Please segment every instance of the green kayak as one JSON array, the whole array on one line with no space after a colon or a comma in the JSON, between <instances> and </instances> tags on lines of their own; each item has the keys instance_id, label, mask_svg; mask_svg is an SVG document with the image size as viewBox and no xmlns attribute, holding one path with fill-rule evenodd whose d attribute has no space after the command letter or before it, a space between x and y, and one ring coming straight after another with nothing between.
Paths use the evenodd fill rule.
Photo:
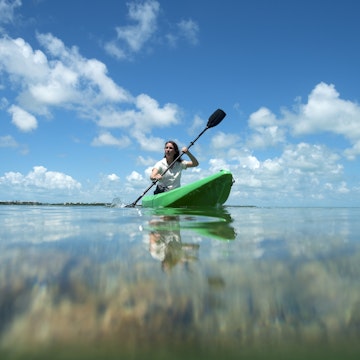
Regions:
<instances>
[{"instance_id":1,"label":"green kayak","mask_svg":"<svg viewBox=\"0 0 360 360\"><path fill-rule=\"evenodd\" d=\"M221 170L220 172L194 182L166 192L155 195L148 195L143 197L142 202L142 207L186 207L190 206L203 207L211 207L224 204L228 198L233 182L233 178L231 172L227 170Z\"/></svg>"}]
</instances>

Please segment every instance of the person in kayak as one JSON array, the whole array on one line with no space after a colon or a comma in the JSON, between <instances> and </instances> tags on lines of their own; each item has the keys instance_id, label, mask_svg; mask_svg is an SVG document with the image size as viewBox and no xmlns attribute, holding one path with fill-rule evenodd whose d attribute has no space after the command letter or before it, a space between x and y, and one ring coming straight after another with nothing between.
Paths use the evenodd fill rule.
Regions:
<instances>
[{"instance_id":1,"label":"person in kayak","mask_svg":"<svg viewBox=\"0 0 360 360\"><path fill-rule=\"evenodd\" d=\"M168 170L168 168L172 163L179 155L179 149L177 144L173 141L166 141L164 149L165 154L163 159L157 162L152 170L150 177L151 181L158 181L154 194L158 194L159 193L177 188L181 186L181 174L182 170L189 168L198 166L199 162L193 154L191 154L187 147L182 147L182 153L186 154L189 157L190 161L186 161L179 158ZM163 173L166 171L165 175Z\"/></svg>"}]
</instances>

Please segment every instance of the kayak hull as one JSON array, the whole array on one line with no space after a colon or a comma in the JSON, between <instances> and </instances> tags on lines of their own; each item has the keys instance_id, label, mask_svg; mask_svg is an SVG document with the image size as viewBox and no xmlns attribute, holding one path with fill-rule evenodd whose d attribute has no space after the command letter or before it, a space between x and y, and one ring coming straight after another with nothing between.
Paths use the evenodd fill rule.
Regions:
<instances>
[{"instance_id":1,"label":"kayak hull","mask_svg":"<svg viewBox=\"0 0 360 360\"><path fill-rule=\"evenodd\" d=\"M233 182L233 178L231 172L227 170L221 170L220 172L194 182L166 192L155 195L147 195L142 198L142 207L211 207L221 205L225 203L230 193Z\"/></svg>"}]
</instances>

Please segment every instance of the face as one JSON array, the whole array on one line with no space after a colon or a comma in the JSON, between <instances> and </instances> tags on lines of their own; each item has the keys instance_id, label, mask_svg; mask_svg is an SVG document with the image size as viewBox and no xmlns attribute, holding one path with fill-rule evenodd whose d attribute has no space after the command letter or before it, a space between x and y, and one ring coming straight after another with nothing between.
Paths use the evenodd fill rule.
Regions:
<instances>
[{"instance_id":1,"label":"face","mask_svg":"<svg viewBox=\"0 0 360 360\"><path fill-rule=\"evenodd\" d=\"M165 151L165 155L170 157L175 155L175 150L173 144L169 143L166 143L164 150Z\"/></svg>"}]
</instances>

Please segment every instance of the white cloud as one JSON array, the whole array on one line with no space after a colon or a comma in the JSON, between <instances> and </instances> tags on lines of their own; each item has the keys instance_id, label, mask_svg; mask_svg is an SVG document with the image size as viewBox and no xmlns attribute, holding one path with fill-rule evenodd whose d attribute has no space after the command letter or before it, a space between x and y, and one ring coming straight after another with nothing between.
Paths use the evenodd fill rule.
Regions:
<instances>
[{"instance_id":1,"label":"white cloud","mask_svg":"<svg viewBox=\"0 0 360 360\"><path fill-rule=\"evenodd\" d=\"M307 103L299 107L299 117L293 128L295 134L312 134L318 132L329 131L346 136L349 138L360 136L359 117L360 113L360 109L359 105L352 102L340 99L340 96L333 85L329 85L324 83L319 83L309 95Z\"/></svg>"},{"instance_id":2,"label":"white cloud","mask_svg":"<svg viewBox=\"0 0 360 360\"><path fill-rule=\"evenodd\" d=\"M128 3L129 11L128 15L132 21L133 19L137 24L121 27L116 27L117 35L118 39L124 40L128 44L132 51L136 52L140 50L143 45L151 36L155 32L156 28L156 21L158 13L160 8L160 4L156 1L150 0L143 3L138 3L134 2Z\"/></svg>"},{"instance_id":3,"label":"white cloud","mask_svg":"<svg viewBox=\"0 0 360 360\"><path fill-rule=\"evenodd\" d=\"M249 127L255 131L255 132L250 138L248 142L248 146L252 148L264 148L276 145L285 141L285 130L280 122L272 112L268 109L263 107L251 115L249 119Z\"/></svg>"},{"instance_id":4,"label":"white cloud","mask_svg":"<svg viewBox=\"0 0 360 360\"><path fill-rule=\"evenodd\" d=\"M99 111L98 118L99 118L98 123L99 127L110 128L123 128L130 127L136 120L138 113L135 109L127 110L123 111L115 107L108 106L108 107Z\"/></svg>"},{"instance_id":5,"label":"white cloud","mask_svg":"<svg viewBox=\"0 0 360 360\"><path fill-rule=\"evenodd\" d=\"M360 154L360 105L351 101L341 99L339 94L336 90L334 85L330 85L322 82L316 85L308 97L307 103L303 104L299 102L293 110L281 109L281 116L279 118L267 108L262 108L250 115L248 123L250 128L255 132L249 136L247 145L252 149L272 147L286 142L286 135L289 130L295 136L301 136L322 133L331 133L342 136L349 141L352 147L344 150L344 155L349 159L354 160L356 156Z\"/></svg>"},{"instance_id":6,"label":"white cloud","mask_svg":"<svg viewBox=\"0 0 360 360\"><path fill-rule=\"evenodd\" d=\"M144 158L144 157L140 155L139 157L138 155L137 161L140 165L145 166L150 166L154 164L155 164L156 160L154 160L154 159L150 157Z\"/></svg>"},{"instance_id":7,"label":"white cloud","mask_svg":"<svg viewBox=\"0 0 360 360\"><path fill-rule=\"evenodd\" d=\"M107 42L104 46L105 51L110 55L119 60L122 60L127 58L127 53L119 47L116 41L112 40L112 41Z\"/></svg>"},{"instance_id":8,"label":"white cloud","mask_svg":"<svg viewBox=\"0 0 360 360\"><path fill-rule=\"evenodd\" d=\"M291 169L299 174L311 173L323 176L333 177L341 174L344 167L336 162L341 158L337 154L332 152L324 146L308 144L306 143L299 143L301 144L287 146L284 151L282 157L283 164L286 168Z\"/></svg>"},{"instance_id":9,"label":"white cloud","mask_svg":"<svg viewBox=\"0 0 360 360\"><path fill-rule=\"evenodd\" d=\"M324 145L317 145L302 142L297 144L287 144L277 157L261 159L242 146L237 147L236 151L229 150L227 155L211 159L209 163L209 173L213 173L225 168L231 171L235 180L232 190L230 199L232 204L245 204L249 203L254 205L271 204L275 206L279 204L283 205L300 204L314 204L320 199L331 202L333 200L338 201L342 195L350 193L359 193L354 186L349 186L345 181L344 167L341 163L341 156Z\"/></svg>"},{"instance_id":10,"label":"white cloud","mask_svg":"<svg viewBox=\"0 0 360 360\"><path fill-rule=\"evenodd\" d=\"M234 134L226 134L220 131L217 134L212 137L211 142L211 147L217 149L229 148L235 145L239 142L240 138L238 135Z\"/></svg>"},{"instance_id":11,"label":"white cloud","mask_svg":"<svg viewBox=\"0 0 360 360\"><path fill-rule=\"evenodd\" d=\"M278 161L278 159L266 159L263 163L262 165L264 169L264 170L268 172L268 174L272 174L276 175L278 174L280 175L282 171L282 166L281 162ZM259 162L255 157L251 157L255 160L254 161L256 164L254 168L259 168L260 163Z\"/></svg>"},{"instance_id":12,"label":"white cloud","mask_svg":"<svg viewBox=\"0 0 360 360\"><path fill-rule=\"evenodd\" d=\"M25 86L28 83L35 83L44 79L46 79L49 74L49 70L45 54L39 50L33 50L32 47L21 38L13 39L6 37L2 37L0 40L1 57L0 62L4 71L7 71L11 76L12 83L20 83L24 80L26 80Z\"/></svg>"},{"instance_id":13,"label":"white cloud","mask_svg":"<svg viewBox=\"0 0 360 360\"><path fill-rule=\"evenodd\" d=\"M198 43L198 39L199 27L197 23L191 19L187 20L183 20L178 23L179 33L188 40L191 44L195 45Z\"/></svg>"},{"instance_id":14,"label":"white cloud","mask_svg":"<svg viewBox=\"0 0 360 360\"><path fill-rule=\"evenodd\" d=\"M170 46L173 47L175 47L177 43L178 37L177 35L170 33L169 33L165 35L165 38Z\"/></svg>"},{"instance_id":15,"label":"white cloud","mask_svg":"<svg viewBox=\"0 0 360 360\"><path fill-rule=\"evenodd\" d=\"M105 43L104 47L108 54L120 60L131 59L132 55L139 52L156 37L157 43L163 43L164 38L170 46L175 47L179 39L184 39L192 45L198 44L199 40L199 24L192 19L182 20L175 24L168 21L162 24L162 29L167 26L171 29L164 35L159 30L158 26L160 11L160 2L153 0L146 0L143 2L132 1L127 4L128 8L128 17L133 24L116 27L117 38L109 41Z\"/></svg>"},{"instance_id":16,"label":"white cloud","mask_svg":"<svg viewBox=\"0 0 360 360\"><path fill-rule=\"evenodd\" d=\"M76 91L80 83L82 84L81 90L85 91L92 95L92 100L103 101L105 100L110 102L115 101L127 101L131 100L131 96L123 89L115 84L112 79L107 76L107 68L105 64L95 59L87 59L82 57L79 53L76 47L70 49L65 46L62 41L50 34L38 34L38 39L41 44L53 56L60 59L64 68L68 71L68 76L65 75L64 84L68 84ZM56 61L52 67L53 69L52 73L57 76L56 67L57 63ZM63 68L59 73L63 76Z\"/></svg>"},{"instance_id":17,"label":"white cloud","mask_svg":"<svg viewBox=\"0 0 360 360\"><path fill-rule=\"evenodd\" d=\"M197 115L195 115L193 121L192 125L189 127L188 132L188 133L193 135L193 134L197 133L200 128L201 128L201 130L205 127L205 123L203 119Z\"/></svg>"},{"instance_id":18,"label":"white cloud","mask_svg":"<svg viewBox=\"0 0 360 360\"><path fill-rule=\"evenodd\" d=\"M240 164L242 168L247 168L251 170L255 170L260 168L260 162L255 156L251 155L246 155L248 156L242 156L239 158Z\"/></svg>"},{"instance_id":19,"label":"white cloud","mask_svg":"<svg viewBox=\"0 0 360 360\"><path fill-rule=\"evenodd\" d=\"M70 103L79 101L79 95L76 90L76 87L79 79L75 71L65 67L62 63L58 62L51 70L49 68L49 75L47 80L41 78L41 81L29 84L28 92L28 96L44 106L58 106L62 104Z\"/></svg>"},{"instance_id":20,"label":"white cloud","mask_svg":"<svg viewBox=\"0 0 360 360\"><path fill-rule=\"evenodd\" d=\"M4 24L13 22L14 16L14 11L16 8L21 6L22 4L21 0L14 0L10 1L6 0L0 0L0 24L4 22Z\"/></svg>"},{"instance_id":21,"label":"white cloud","mask_svg":"<svg viewBox=\"0 0 360 360\"><path fill-rule=\"evenodd\" d=\"M107 104L111 103L132 102L132 98L128 92L115 84L112 79L108 77L106 65L97 60L83 58L75 47L70 49L64 46L63 42L50 34L38 34L37 38L50 56L49 60L41 50L33 50L31 46L22 39L10 39L5 37L0 39L0 48L2 55L0 59L0 65L5 73L7 73L12 88L18 87L19 91L18 99L22 107L39 114L49 114L49 106L60 106L66 108L73 107L86 116L92 117L94 107L98 109Z\"/></svg>"},{"instance_id":22,"label":"white cloud","mask_svg":"<svg viewBox=\"0 0 360 360\"><path fill-rule=\"evenodd\" d=\"M0 110L2 110L8 107L9 102L8 101L5 97L2 97L0 100ZM3 88L3 87L0 83L0 90L4 89Z\"/></svg>"},{"instance_id":23,"label":"white cloud","mask_svg":"<svg viewBox=\"0 0 360 360\"><path fill-rule=\"evenodd\" d=\"M234 196L239 196L239 201L244 203L244 199L249 198L253 204L264 203L270 203L274 205L278 203L287 204L307 202L311 200L335 198L340 193L345 194L349 189L344 180L343 166L339 162L341 157L325 146L305 143L286 145L281 155L278 157L261 160L245 151L239 151L227 164L223 163L219 166L219 160L213 160L211 164L217 163L216 169L226 168L232 171L235 181L232 192Z\"/></svg>"},{"instance_id":24,"label":"white cloud","mask_svg":"<svg viewBox=\"0 0 360 360\"><path fill-rule=\"evenodd\" d=\"M252 114L251 115L249 119L249 127L253 129L256 129L260 127L273 126L277 124L277 120L275 115L268 109L262 106L259 110Z\"/></svg>"},{"instance_id":25,"label":"white cloud","mask_svg":"<svg viewBox=\"0 0 360 360\"><path fill-rule=\"evenodd\" d=\"M350 160L355 160L355 159L360 153L360 138L359 140L355 142L352 148L349 148L344 151L344 155Z\"/></svg>"},{"instance_id":26,"label":"white cloud","mask_svg":"<svg viewBox=\"0 0 360 360\"><path fill-rule=\"evenodd\" d=\"M12 105L8 110L8 111L12 116L12 121L15 126L20 130L23 132L29 132L36 129L38 125L35 117L26 111L19 107L15 105Z\"/></svg>"},{"instance_id":27,"label":"white cloud","mask_svg":"<svg viewBox=\"0 0 360 360\"><path fill-rule=\"evenodd\" d=\"M123 111L112 108L106 109L101 115L98 125L107 128L116 128L129 127L135 137L135 133L140 133L144 134L150 131L154 127L167 127L179 123L179 111L177 105L169 103L161 107L157 101L145 94L141 94L135 98L136 109L134 109Z\"/></svg>"},{"instance_id":28,"label":"white cloud","mask_svg":"<svg viewBox=\"0 0 360 360\"><path fill-rule=\"evenodd\" d=\"M160 8L159 2L152 0L148 0L142 3L133 1L128 3L128 16L130 20L134 21L134 24L125 26L120 26L116 27L117 41L110 41L105 44L105 50L111 55L119 59L127 57L129 53L135 53L140 51L153 35L156 31L157 27L157 20Z\"/></svg>"},{"instance_id":29,"label":"white cloud","mask_svg":"<svg viewBox=\"0 0 360 360\"><path fill-rule=\"evenodd\" d=\"M15 139L10 135L5 135L7 136L0 136L0 147L7 147L14 148L19 146Z\"/></svg>"},{"instance_id":30,"label":"white cloud","mask_svg":"<svg viewBox=\"0 0 360 360\"><path fill-rule=\"evenodd\" d=\"M121 138L117 138L113 136L110 132L103 132L97 137L92 141L92 145L95 146L113 146L123 148L127 147L131 142L129 138L125 136Z\"/></svg>"},{"instance_id":31,"label":"white cloud","mask_svg":"<svg viewBox=\"0 0 360 360\"><path fill-rule=\"evenodd\" d=\"M339 94L336 90L334 85L330 85L322 82L317 85L310 94L306 104L299 105L298 109L298 113L294 114L286 113L287 120L292 126L294 135L315 134L325 132L329 132L343 136L350 141L353 147L345 151L345 155L352 159L356 156L360 154L360 108L359 104L346 100L341 99Z\"/></svg>"},{"instance_id":32,"label":"white cloud","mask_svg":"<svg viewBox=\"0 0 360 360\"><path fill-rule=\"evenodd\" d=\"M226 161L223 159L218 158L214 159L210 159L209 161L210 169L211 172L215 172L219 171L223 169L228 169L230 168Z\"/></svg>"},{"instance_id":33,"label":"white cloud","mask_svg":"<svg viewBox=\"0 0 360 360\"><path fill-rule=\"evenodd\" d=\"M198 23L191 19L186 20L181 20L176 24L175 31L172 30L164 36L168 44L172 47L176 47L178 43L181 39L184 39L191 44L195 46L199 43L199 27Z\"/></svg>"},{"instance_id":34,"label":"white cloud","mask_svg":"<svg viewBox=\"0 0 360 360\"><path fill-rule=\"evenodd\" d=\"M141 131L137 131L133 133L134 138L136 139L142 149L146 149L147 151L151 151L158 152L163 151L164 145L164 140L161 138L146 135Z\"/></svg>"},{"instance_id":35,"label":"white cloud","mask_svg":"<svg viewBox=\"0 0 360 360\"><path fill-rule=\"evenodd\" d=\"M126 177L127 181L131 182L135 181L136 182L142 181L143 179L142 175L135 171L131 171L133 172L128 176Z\"/></svg>"},{"instance_id":36,"label":"white cloud","mask_svg":"<svg viewBox=\"0 0 360 360\"><path fill-rule=\"evenodd\" d=\"M107 176L107 179L111 181L118 181L120 179L119 176L118 176L115 174L111 174Z\"/></svg>"},{"instance_id":37,"label":"white cloud","mask_svg":"<svg viewBox=\"0 0 360 360\"><path fill-rule=\"evenodd\" d=\"M70 176L60 172L48 171L45 167L41 166L35 166L26 176L18 172L7 172L4 176L0 177L0 184L7 185L20 185L24 187L24 189L31 187L47 189L68 189L68 190L81 188L81 184L75 180Z\"/></svg>"},{"instance_id":38,"label":"white cloud","mask_svg":"<svg viewBox=\"0 0 360 360\"><path fill-rule=\"evenodd\" d=\"M346 182L344 181L343 180L338 188L338 192L341 193L346 194L350 192L350 190L347 186Z\"/></svg>"},{"instance_id":39,"label":"white cloud","mask_svg":"<svg viewBox=\"0 0 360 360\"><path fill-rule=\"evenodd\" d=\"M178 113L178 109L177 105L169 103L162 108L160 108L158 103L156 100L145 94L141 94L136 98L136 102L137 108L142 112L142 119L136 124L140 128L144 128L144 126L153 125L162 127L163 126L169 126L173 124L177 124L179 122Z\"/></svg>"},{"instance_id":40,"label":"white cloud","mask_svg":"<svg viewBox=\"0 0 360 360\"><path fill-rule=\"evenodd\" d=\"M94 120L100 128L119 127L128 128L133 137L142 141L147 133L155 127L163 127L179 123L179 110L176 105L170 103L160 106L158 102L146 94L141 94L135 97L119 86L107 75L107 67L99 60L83 58L76 47L67 48L61 40L50 34L38 34L37 38L46 51L35 50L22 39L0 38L0 48L1 52L0 65L4 73L8 75L7 79L11 84L8 88L17 91L18 104L9 109L13 116L13 122L23 131L29 131L35 129L38 124L34 114L51 117L53 108L61 108L74 110L78 116ZM94 140L96 145L109 143L120 146L124 146L125 138L117 142L104 135L100 138Z\"/></svg>"}]
</instances>

